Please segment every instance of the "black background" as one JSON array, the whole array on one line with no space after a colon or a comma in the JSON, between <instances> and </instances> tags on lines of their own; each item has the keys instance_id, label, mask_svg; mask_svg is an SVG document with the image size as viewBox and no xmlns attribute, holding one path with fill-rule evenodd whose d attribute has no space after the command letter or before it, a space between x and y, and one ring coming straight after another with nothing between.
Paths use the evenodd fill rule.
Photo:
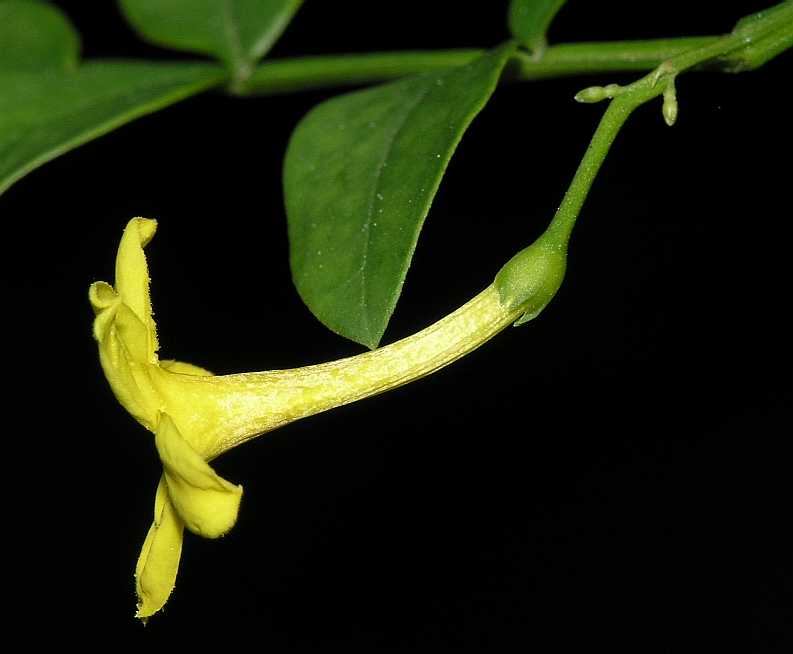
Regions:
<instances>
[{"instance_id":1,"label":"black background","mask_svg":"<svg viewBox=\"0 0 793 654\"><path fill-rule=\"evenodd\" d=\"M290 281L279 171L289 134L303 114L337 89L247 100L206 93L128 125L37 169L3 194L5 325L12 395L6 395L9 489L8 540L16 544L10 589L20 610L84 643L213 639L275 651L342 646L370 651L526 647L559 652L578 646L697 652L725 638L755 652L787 651L791 631L790 464L791 389L790 306L790 107L783 100L793 61L789 53L759 71L738 75L691 73L678 79L679 124L666 128L657 102L641 108L623 129L593 188L572 239L568 277L556 299L536 322L510 330L459 363L406 388L288 426L215 461L218 472L246 489L239 520L230 535L214 542L187 535L177 585L164 611L143 628L134 618L133 568L150 522L159 467L152 438L117 405L102 376L91 336L87 286L96 279L111 281L117 239L131 216L157 217L160 231L148 250L163 357L192 361L219 373L299 366L360 352L361 348L330 333L303 306ZM588 84L631 81L632 75L599 76L501 86L460 144L429 215L385 343L397 340L444 315L483 288L507 259L540 232L557 206L604 107L573 103L573 93ZM491 46L506 38L504 3L324 2L307 2L272 53L272 57L372 50ZM552 42L690 35L728 31L736 18L767 4L666 2L662 11L641 3L568 3L549 34ZM84 57L186 58L139 43L110 3L60 2L82 33Z\"/></svg>"}]
</instances>

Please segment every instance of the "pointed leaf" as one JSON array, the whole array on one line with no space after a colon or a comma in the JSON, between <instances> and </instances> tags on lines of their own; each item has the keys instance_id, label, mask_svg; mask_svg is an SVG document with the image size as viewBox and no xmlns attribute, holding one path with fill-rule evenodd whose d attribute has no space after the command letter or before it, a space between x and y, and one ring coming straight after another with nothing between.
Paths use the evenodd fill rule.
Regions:
<instances>
[{"instance_id":1,"label":"pointed leaf","mask_svg":"<svg viewBox=\"0 0 793 654\"><path fill-rule=\"evenodd\" d=\"M2 0L0 4L0 70L15 70L40 71L45 69L72 70L77 66L80 45L78 35L66 17L56 8L46 3L30 0Z\"/></svg>"},{"instance_id":2,"label":"pointed leaf","mask_svg":"<svg viewBox=\"0 0 793 654\"><path fill-rule=\"evenodd\" d=\"M127 19L144 38L158 45L180 50L205 54L222 60L239 76L245 77L249 74L252 64L269 50L281 34L301 4L303 0L120 0L120 5Z\"/></svg>"},{"instance_id":3,"label":"pointed leaf","mask_svg":"<svg viewBox=\"0 0 793 654\"><path fill-rule=\"evenodd\" d=\"M424 75L338 97L318 106L304 118L293 133L285 158L284 183L289 232L292 275L300 295L313 313L331 330L374 349L378 345L396 303L424 220L447 165L466 128L487 102L515 45L508 43L463 66L439 73Z\"/></svg>"},{"instance_id":4,"label":"pointed leaf","mask_svg":"<svg viewBox=\"0 0 793 654\"><path fill-rule=\"evenodd\" d=\"M508 15L508 23L510 32L526 46L537 53L541 53L546 45L546 34L549 26L555 16L567 0L511 0Z\"/></svg>"},{"instance_id":5,"label":"pointed leaf","mask_svg":"<svg viewBox=\"0 0 793 654\"><path fill-rule=\"evenodd\" d=\"M37 73L0 70L0 194L21 177L47 161L87 141L145 114L152 112L221 82L226 76L220 67L209 64L164 64L133 62L102 62L82 65L75 73L49 71Z\"/></svg>"}]
</instances>

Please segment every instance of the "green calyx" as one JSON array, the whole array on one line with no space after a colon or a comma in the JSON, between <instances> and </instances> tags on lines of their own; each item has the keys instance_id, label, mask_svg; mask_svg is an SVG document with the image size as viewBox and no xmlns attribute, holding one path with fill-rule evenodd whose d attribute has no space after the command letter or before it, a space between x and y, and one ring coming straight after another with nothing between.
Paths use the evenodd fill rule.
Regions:
<instances>
[{"instance_id":1,"label":"green calyx","mask_svg":"<svg viewBox=\"0 0 793 654\"><path fill-rule=\"evenodd\" d=\"M501 269L496 276L495 285L499 293L502 305L507 309L521 310L522 314L513 325L518 326L537 317L555 295L562 283L566 269L567 249L566 243L561 243L546 232L531 245L525 248L512 257Z\"/></svg>"}]
</instances>

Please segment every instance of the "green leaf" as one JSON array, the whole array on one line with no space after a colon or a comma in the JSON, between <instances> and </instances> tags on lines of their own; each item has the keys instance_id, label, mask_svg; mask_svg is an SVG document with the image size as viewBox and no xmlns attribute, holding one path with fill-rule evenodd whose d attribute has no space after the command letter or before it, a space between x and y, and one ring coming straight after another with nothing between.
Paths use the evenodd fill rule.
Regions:
<instances>
[{"instance_id":1,"label":"green leaf","mask_svg":"<svg viewBox=\"0 0 793 654\"><path fill-rule=\"evenodd\" d=\"M219 66L209 64L164 64L137 62L100 62L81 66L75 73L48 71L36 73L0 70L0 194L21 177L42 164L69 150L140 116L154 111L221 82L226 74Z\"/></svg>"},{"instance_id":2,"label":"green leaf","mask_svg":"<svg viewBox=\"0 0 793 654\"><path fill-rule=\"evenodd\" d=\"M461 67L407 79L332 99L316 107L301 121L292 136L285 159L284 180L292 274L299 293L311 311L331 330L373 349L379 343L398 298L423 223L448 162L467 127L495 90L500 74L516 45L510 42Z\"/></svg>"},{"instance_id":3,"label":"green leaf","mask_svg":"<svg viewBox=\"0 0 793 654\"><path fill-rule=\"evenodd\" d=\"M127 19L141 36L155 44L179 50L204 54L217 58L226 63L234 73L235 78L245 78L250 74L253 64L272 47L302 3L302 0L120 0L120 5Z\"/></svg>"},{"instance_id":4,"label":"green leaf","mask_svg":"<svg viewBox=\"0 0 793 654\"><path fill-rule=\"evenodd\" d=\"M541 53L547 45L546 34L549 26L555 16L565 3L566 0L511 0L508 12L508 24L511 33L531 50L537 53Z\"/></svg>"},{"instance_id":5,"label":"green leaf","mask_svg":"<svg viewBox=\"0 0 793 654\"><path fill-rule=\"evenodd\" d=\"M0 70L18 70L39 71L47 69L72 70L77 66L80 46L78 35L66 17L56 8L46 3L30 0L0 0Z\"/></svg>"}]
</instances>

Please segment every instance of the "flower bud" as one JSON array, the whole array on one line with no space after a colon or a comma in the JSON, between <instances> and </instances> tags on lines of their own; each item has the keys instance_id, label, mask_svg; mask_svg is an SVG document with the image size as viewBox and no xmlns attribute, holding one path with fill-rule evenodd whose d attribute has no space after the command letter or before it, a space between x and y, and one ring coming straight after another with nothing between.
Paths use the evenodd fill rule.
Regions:
<instances>
[{"instance_id":1,"label":"flower bud","mask_svg":"<svg viewBox=\"0 0 793 654\"><path fill-rule=\"evenodd\" d=\"M663 93L663 100L662 113L665 121L668 126L672 126L676 121L678 113L678 106L676 96L676 92L674 80L671 80Z\"/></svg>"},{"instance_id":2,"label":"flower bud","mask_svg":"<svg viewBox=\"0 0 793 654\"><path fill-rule=\"evenodd\" d=\"M574 97L577 102L586 103L593 103L612 98L619 94L623 88L616 84L610 84L606 86L594 86L588 87L578 92Z\"/></svg>"}]
</instances>

